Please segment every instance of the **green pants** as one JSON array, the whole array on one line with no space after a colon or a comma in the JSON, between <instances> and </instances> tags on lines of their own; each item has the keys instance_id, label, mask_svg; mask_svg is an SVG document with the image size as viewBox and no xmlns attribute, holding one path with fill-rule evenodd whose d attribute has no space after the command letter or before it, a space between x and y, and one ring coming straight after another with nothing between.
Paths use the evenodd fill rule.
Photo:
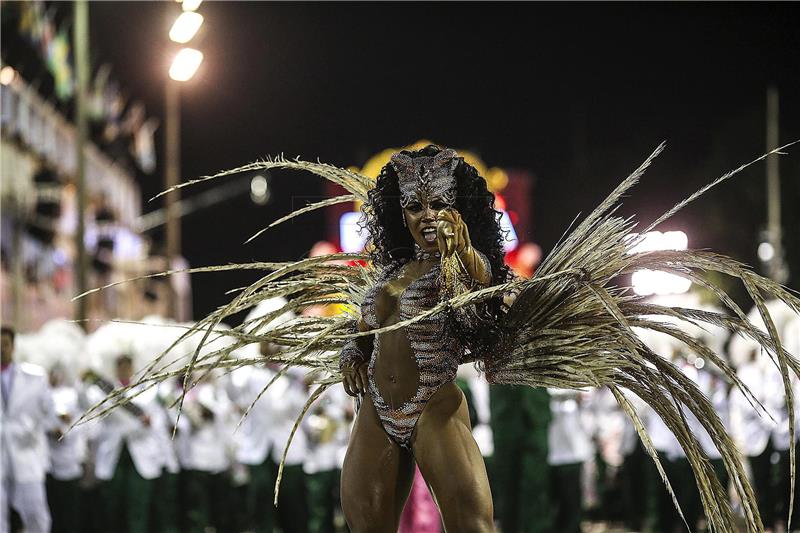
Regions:
<instances>
[{"instance_id":1,"label":"green pants","mask_svg":"<svg viewBox=\"0 0 800 533\"><path fill-rule=\"evenodd\" d=\"M341 470L336 469L307 475L309 533L335 533L334 519L337 509L341 507L339 499Z\"/></svg>"},{"instance_id":2,"label":"green pants","mask_svg":"<svg viewBox=\"0 0 800 533\"><path fill-rule=\"evenodd\" d=\"M273 505L275 480L277 476L277 465L268 456L262 464L250 466L250 482L247 492L247 501L246 505L250 523L257 533L272 533L276 520L284 533L306 533L308 529L308 515L305 474L302 469L302 465L288 465L284 467L279 496L277 512Z\"/></svg>"},{"instance_id":3,"label":"green pants","mask_svg":"<svg viewBox=\"0 0 800 533\"><path fill-rule=\"evenodd\" d=\"M776 517L776 504L775 491L773 483L774 478L773 465L771 460L774 449L770 441L761 455L748 457L752 474L752 483L755 494L760 515L765 528L771 528L774 524Z\"/></svg>"},{"instance_id":4,"label":"green pants","mask_svg":"<svg viewBox=\"0 0 800 533\"><path fill-rule=\"evenodd\" d=\"M496 435L493 462L495 476L495 486L491 488L497 499L497 508L503 533L548 533L553 531L550 504L550 471L547 461L547 435L545 430L540 438L510 439L503 435ZM537 447L536 442L542 444Z\"/></svg>"},{"instance_id":5,"label":"green pants","mask_svg":"<svg viewBox=\"0 0 800 533\"><path fill-rule=\"evenodd\" d=\"M179 475L174 473L164 472L159 478L154 481L154 491L157 496L153 499L151 525L151 530L156 533L179 533L179 516L181 512L179 501Z\"/></svg>"},{"instance_id":6,"label":"green pants","mask_svg":"<svg viewBox=\"0 0 800 533\"><path fill-rule=\"evenodd\" d=\"M777 506L775 512L776 520L785 522L788 518L789 512L790 478L790 463L789 450L779 451L779 462L775 465L774 480L774 493ZM800 522L800 482L795 481L798 486L795 490L792 518L792 527L795 528ZM795 466L795 477L800 480L800 454L798 460Z\"/></svg>"},{"instance_id":7,"label":"green pants","mask_svg":"<svg viewBox=\"0 0 800 533\"><path fill-rule=\"evenodd\" d=\"M648 485L650 524L649 530L653 533L672 533L681 521L671 497L656 468L653 464L647 477ZM658 457L670 482L672 487L676 494L680 494L681 481L678 477L678 471L675 467L675 463L667 458L666 454L659 452Z\"/></svg>"},{"instance_id":8,"label":"green pants","mask_svg":"<svg viewBox=\"0 0 800 533\"><path fill-rule=\"evenodd\" d=\"M702 503L690 463L686 458L669 459L660 451L658 455L673 489L686 521L693 532L697 529L697 524L702 514ZM686 531L686 527L680 517L672 499L658 473L654 464L648 476L648 484L650 488L652 519L652 525L651 532L656 533L672 533L677 527L682 531Z\"/></svg>"},{"instance_id":9,"label":"green pants","mask_svg":"<svg viewBox=\"0 0 800 533\"><path fill-rule=\"evenodd\" d=\"M624 458L619 474L620 491L622 496L622 510L623 518L626 528L632 531L643 531L647 514L647 492L646 487L648 483L656 482L661 483L661 479L655 480L648 479L648 474L654 467L652 460L645 450L641 442L637 440L636 446L632 452Z\"/></svg>"},{"instance_id":10,"label":"green pants","mask_svg":"<svg viewBox=\"0 0 800 533\"><path fill-rule=\"evenodd\" d=\"M150 509L154 485L154 480L147 480L141 477L136 470L126 446L123 446L117 466L112 479L105 483L103 489L103 497L106 515L105 528L110 533L149 533L149 525Z\"/></svg>"},{"instance_id":11,"label":"green pants","mask_svg":"<svg viewBox=\"0 0 800 533\"><path fill-rule=\"evenodd\" d=\"M553 466L550 467L551 489L551 497L553 508L553 529L561 533L580 533L582 516L581 481L582 463L573 463Z\"/></svg>"},{"instance_id":12,"label":"green pants","mask_svg":"<svg viewBox=\"0 0 800 533\"><path fill-rule=\"evenodd\" d=\"M272 461L268 457L262 464L249 466L250 480L247 486L246 499L246 513L248 517L247 521L250 529L252 529L257 533L273 533L276 513L273 504L273 492L275 481L275 474Z\"/></svg>"},{"instance_id":13,"label":"green pants","mask_svg":"<svg viewBox=\"0 0 800 533\"><path fill-rule=\"evenodd\" d=\"M81 491L79 485L79 479L71 480L58 480L48 475L46 481L47 499L52 519L52 533L71 533L85 530L81 526Z\"/></svg>"},{"instance_id":14,"label":"green pants","mask_svg":"<svg viewBox=\"0 0 800 533\"><path fill-rule=\"evenodd\" d=\"M195 470L181 472L181 489L183 500L182 526L181 531L203 533L208 526L214 526L216 533L225 533L234 531L230 514L230 502L229 497L232 489L228 477L225 473L214 474Z\"/></svg>"},{"instance_id":15,"label":"green pants","mask_svg":"<svg viewBox=\"0 0 800 533\"><path fill-rule=\"evenodd\" d=\"M664 455L659 453L659 458L662 462L686 521L692 531L696 531L698 522L703 515L702 501L690 463L687 458L680 458L670 461ZM651 485L655 493L656 504L652 525L652 533L672 533L677 527L682 531L686 531L685 525L681 519L664 484L653 465L649 476ZM727 489L729 478L722 459L714 459L710 461L713 469L723 488Z\"/></svg>"}]
</instances>

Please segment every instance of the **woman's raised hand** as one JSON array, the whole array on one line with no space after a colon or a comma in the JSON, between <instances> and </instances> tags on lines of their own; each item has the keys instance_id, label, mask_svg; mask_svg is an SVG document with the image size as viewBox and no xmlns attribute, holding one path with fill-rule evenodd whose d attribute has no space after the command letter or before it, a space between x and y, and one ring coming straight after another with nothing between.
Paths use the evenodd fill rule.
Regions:
<instances>
[{"instance_id":1,"label":"woman's raised hand","mask_svg":"<svg viewBox=\"0 0 800 533\"><path fill-rule=\"evenodd\" d=\"M437 214L437 240L440 253L444 259L455 253L460 253L471 246L470 238L467 227L460 214L454 209L444 209Z\"/></svg>"}]
</instances>

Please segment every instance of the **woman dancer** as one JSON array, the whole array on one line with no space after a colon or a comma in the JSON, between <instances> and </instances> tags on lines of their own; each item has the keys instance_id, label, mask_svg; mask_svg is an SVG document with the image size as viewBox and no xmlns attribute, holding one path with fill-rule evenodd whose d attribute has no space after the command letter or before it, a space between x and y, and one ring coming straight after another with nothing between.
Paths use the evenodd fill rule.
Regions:
<instances>
[{"instance_id":1,"label":"woman dancer","mask_svg":"<svg viewBox=\"0 0 800 533\"><path fill-rule=\"evenodd\" d=\"M440 312L403 328L351 340L342 351L340 362L346 392L364 397L352 434L342 473L342 506L348 523L353 531L396 531L412 482L416 462L440 507L447 531L480 532L492 530L492 500L483 459L473 438L465 398L453 381L468 344L458 331L479 332L469 314ZM366 225L373 237L372 260L380 270L378 281L365 295L357 328L362 332L393 325L434 307L441 302L442 265L454 261L459 282L474 288L507 281L497 212L493 208L493 198L480 175L453 152L432 146L419 151L395 154L380 174L375 188L370 191Z\"/></svg>"},{"instance_id":2,"label":"woman dancer","mask_svg":"<svg viewBox=\"0 0 800 533\"><path fill-rule=\"evenodd\" d=\"M633 331L634 326L672 336L715 366L757 406L757 401L725 360L663 318L720 326L758 341L781 372L793 434L794 426L790 374L800 375L799 361L783 349L764 299L776 297L800 314L800 298L727 257L701 250L638 252L633 220L614 216L621 199L663 149L661 145L556 246L529 280L508 280L502 261L502 237L491 197L477 172L453 151L436 147L393 155L376 182L360 174L321 163L277 159L260 162L204 179L253 170L288 169L309 171L344 187L350 194L307 206L276 222L334 203L362 200L371 242L370 254L335 254L286 263L259 263L199 268L198 272L246 268L268 271L225 306L194 325L183 337L204 330L204 342L224 334L235 342L207 354L199 349L181 369L171 368L169 351L156 358L134 386L157 383L173 375L193 376L220 366L231 368L263 361L229 357L237 348L255 342L272 342L285 349L262 357L276 364L313 368L320 377L307 408L330 386L342 381L348 392L362 398L343 471L342 496L346 517L353 531L395 531L416 461L433 491L449 531L491 531L491 498L482 459L471 436L463 397L452 381L459 363L474 360L484 369L490 382L570 389L606 386L633 422L671 494L671 489L651 442L629 399L632 393L651 406L677 438L693 470L710 530L737 531L737 520L727 496L686 419L689 412L702 425L719 451L740 502L747 532L764 531L754 497L737 450L709 401L681 371L648 348ZM627 274L643 268L677 273L711 290L728 309L729 314L650 304L621 284ZM762 315L767 335L748 321L743 311L724 291L704 278L706 272L724 273L741 281ZM215 329L223 319L279 295L289 302L273 312L229 330ZM266 327L277 315L322 304L346 304L350 313L332 317L302 317L276 327ZM709 189L785 146L732 171L673 207L639 233L650 231ZM123 391L117 391L87 414L90 418L127 401ZM371 260L373 268L336 264L341 260Z\"/></svg>"}]
</instances>

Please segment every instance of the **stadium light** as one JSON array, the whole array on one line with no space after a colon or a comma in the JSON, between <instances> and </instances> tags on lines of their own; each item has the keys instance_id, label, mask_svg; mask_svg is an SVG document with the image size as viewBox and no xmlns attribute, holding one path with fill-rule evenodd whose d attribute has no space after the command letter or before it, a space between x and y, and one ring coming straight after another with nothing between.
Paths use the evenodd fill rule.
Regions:
<instances>
[{"instance_id":1,"label":"stadium light","mask_svg":"<svg viewBox=\"0 0 800 533\"><path fill-rule=\"evenodd\" d=\"M635 293L642 296L677 294L686 293L691 287L691 280L675 274L656 270L642 269L633 273L631 281ZM688 238L684 231L674 231L664 232L654 231L641 235L635 234L629 235L627 239L634 241L635 245L631 248L630 253L638 253L665 250L685 250L688 246Z\"/></svg>"},{"instance_id":2,"label":"stadium light","mask_svg":"<svg viewBox=\"0 0 800 533\"><path fill-rule=\"evenodd\" d=\"M203 53L197 50L189 48L183 48L175 57L169 70L169 77L176 81L187 81L193 77L200 65L203 59Z\"/></svg>"},{"instance_id":3,"label":"stadium light","mask_svg":"<svg viewBox=\"0 0 800 533\"><path fill-rule=\"evenodd\" d=\"M17 74L14 68L8 65L1 68L0 71L0 84L4 85L8 85L12 83L15 79Z\"/></svg>"},{"instance_id":4,"label":"stadium light","mask_svg":"<svg viewBox=\"0 0 800 533\"><path fill-rule=\"evenodd\" d=\"M774 256L775 251L773 245L769 242L766 241L759 244L757 252L759 258L762 262L766 263L772 260Z\"/></svg>"},{"instance_id":5,"label":"stadium light","mask_svg":"<svg viewBox=\"0 0 800 533\"><path fill-rule=\"evenodd\" d=\"M182 7L183 11L189 12L196 11L202 3L202 0L183 0Z\"/></svg>"},{"instance_id":6,"label":"stadium light","mask_svg":"<svg viewBox=\"0 0 800 533\"><path fill-rule=\"evenodd\" d=\"M172 41L183 44L189 42L196 34L203 22L203 16L198 13L191 11L185 11L177 17L170 30L169 36Z\"/></svg>"},{"instance_id":7,"label":"stadium light","mask_svg":"<svg viewBox=\"0 0 800 533\"><path fill-rule=\"evenodd\" d=\"M251 200L258 205L265 205L269 200L271 195L267 178L262 175L256 175L251 179L250 188Z\"/></svg>"}]
</instances>

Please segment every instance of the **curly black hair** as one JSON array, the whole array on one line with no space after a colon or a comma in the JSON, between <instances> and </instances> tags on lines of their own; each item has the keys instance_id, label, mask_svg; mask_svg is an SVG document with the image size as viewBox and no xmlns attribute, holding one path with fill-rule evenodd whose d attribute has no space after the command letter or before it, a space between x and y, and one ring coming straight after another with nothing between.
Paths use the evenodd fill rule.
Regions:
<instances>
[{"instance_id":1,"label":"curly black hair","mask_svg":"<svg viewBox=\"0 0 800 533\"><path fill-rule=\"evenodd\" d=\"M465 162L463 158L459 158L454 171L457 185L455 209L460 213L468 229L472 246L486 256L491 266L493 284L505 283L509 277L509 269L504 262L504 242L506 233L499 224L501 213L494 209L494 195L487 188L485 179L481 177L476 168ZM369 191L368 202L363 205L360 226L369 233L371 245L369 254L374 264L379 268L395 262L414 258L414 240L408 229L404 226L398 177L391 164L386 164L381 170L375 187ZM487 326L463 332L468 340L467 347L475 355L496 342L498 336L493 326L497 324L498 314L502 312L502 302L490 301L479 307L479 315ZM413 158L434 156L444 149L435 145L429 145L417 151L404 150L400 153Z\"/></svg>"}]
</instances>

